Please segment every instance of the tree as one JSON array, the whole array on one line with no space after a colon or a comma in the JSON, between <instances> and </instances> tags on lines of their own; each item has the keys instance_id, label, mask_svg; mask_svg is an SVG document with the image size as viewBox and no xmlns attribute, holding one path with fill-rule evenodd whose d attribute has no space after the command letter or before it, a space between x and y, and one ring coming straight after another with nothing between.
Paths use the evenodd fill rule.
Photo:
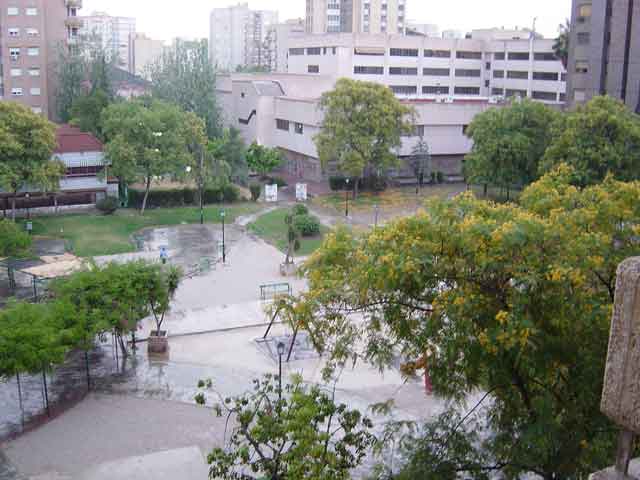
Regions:
<instances>
[{"instance_id":1,"label":"tree","mask_svg":"<svg viewBox=\"0 0 640 480\"><path fill-rule=\"evenodd\" d=\"M126 183L143 182L145 186L145 194L141 210L143 215L153 179L164 176L184 176L188 166L194 165L204 142L204 123L195 114L182 111L177 107L162 101L147 99L139 99L110 105L104 112L102 120L105 135L109 140L105 148L106 156L112 165L110 172Z\"/></svg>"},{"instance_id":2,"label":"tree","mask_svg":"<svg viewBox=\"0 0 640 480\"><path fill-rule=\"evenodd\" d=\"M383 171L397 163L397 157L391 150L401 147L401 134L413 132L413 109L401 103L387 86L371 82L356 81L344 78L337 81L335 89L322 95L320 103L324 116L320 132L314 139L322 165L326 166L333 161L342 172L355 179L354 196L357 196L359 179Z\"/></svg>"},{"instance_id":3,"label":"tree","mask_svg":"<svg viewBox=\"0 0 640 480\"><path fill-rule=\"evenodd\" d=\"M426 211L365 234L340 229L329 235L321 248L308 261L303 270L309 282L309 291L293 299L280 299L272 308L279 308L281 318L308 331L317 348L329 361L329 368L362 359L383 368L393 365L397 357L406 359L402 369L407 375L427 369L436 394L451 400L461 400L479 389L487 393L480 406L489 432L469 448L484 452L485 464L512 479L531 472L545 479L578 478L607 465L615 452L615 428L599 411L617 264L637 252L640 218L640 182L622 183L608 176L602 184L580 190L570 183L574 171L564 165L525 189L519 205L500 205L475 199L469 192L450 200L429 201ZM448 458L461 473L465 473L465 458Z\"/></svg>"},{"instance_id":4,"label":"tree","mask_svg":"<svg viewBox=\"0 0 640 480\"><path fill-rule=\"evenodd\" d=\"M181 281L183 274L179 267L172 266L162 269L159 266L150 271L151 275L148 284L147 295L149 307L156 323L156 332L159 336L166 315L169 311L176 292Z\"/></svg>"},{"instance_id":5,"label":"tree","mask_svg":"<svg viewBox=\"0 0 640 480\"><path fill-rule=\"evenodd\" d=\"M505 108L492 108L475 116L466 133L473 141L472 152L465 157L464 169L468 183L496 185L507 190L514 186L525 186L537 179L539 175L539 164L551 139L554 123L560 114L544 104L527 99L513 101Z\"/></svg>"},{"instance_id":6,"label":"tree","mask_svg":"<svg viewBox=\"0 0 640 480\"><path fill-rule=\"evenodd\" d=\"M424 137L420 137L419 141L415 145L412 150L412 155L410 161L411 167L418 182L416 189L416 194L419 194L419 188L423 187L424 178L430 176L431 166L431 159L429 146Z\"/></svg>"},{"instance_id":7,"label":"tree","mask_svg":"<svg viewBox=\"0 0 640 480\"><path fill-rule=\"evenodd\" d=\"M375 439L369 431L372 427L372 423L357 410L351 410L344 404L335 404L334 395L321 390L318 386L306 387L298 376L280 392L276 377L267 374L262 380L254 379L253 392L239 397L226 399L223 403L229 419L234 418L236 423L230 438L229 445L224 448L216 448L209 454L210 478L226 478L249 479L257 475L270 480L292 480L297 479L320 480L347 480L351 469L359 466Z\"/></svg>"},{"instance_id":8,"label":"tree","mask_svg":"<svg viewBox=\"0 0 640 480\"><path fill-rule=\"evenodd\" d=\"M14 222L4 219L0 219L0 257L12 257L21 256L27 253L31 244L31 236L25 232Z\"/></svg>"},{"instance_id":9,"label":"tree","mask_svg":"<svg viewBox=\"0 0 640 480\"><path fill-rule=\"evenodd\" d=\"M260 174L261 178L265 179L269 173L282 164L282 156L280 152L277 148L271 148L260 145L254 141L248 149L246 155L247 164L250 169Z\"/></svg>"},{"instance_id":10,"label":"tree","mask_svg":"<svg viewBox=\"0 0 640 480\"><path fill-rule=\"evenodd\" d=\"M73 103L71 110L71 123L79 127L84 132L90 132L102 141L105 140L103 132L102 121L102 113L109 105L111 101L106 93L101 89L95 89L93 92L82 95L76 98Z\"/></svg>"},{"instance_id":11,"label":"tree","mask_svg":"<svg viewBox=\"0 0 640 480\"><path fill-rule=\"evenodd\" d=\"M12 102L0 102L0 187L12 193L12 219L15 219L15 210L16 198L19 191L26 188L40 188L52 184L57 184L64 173L64 166L59 162L52 159L52 154L56 145L55 126L41 116L34 113L26 106Z\"/></svg>"},{"instance_id":12,"label":"tree","mask_svg":"<svg viewBox=\"0 0 640 480\"><path fill-rule=\"evenodd\" d=\"M286 253L285 264L293 264L293 257L294 253L300 249L300 232L295 228L293 212L286 214L284 222L287 227L287 249Z\"/></svg>"},{"instance_id":13,"label":"tree","mask_svg":"<svg viewBox=\"0 0 640 480\"><path fill-rule=\"evenodd\" d=\"M176 104L186 111L195 113L206 122L206 135L211 139L221 135L220 114L215 95L216 83L215 71L208 54L208 42L204 40L200 42L177 42L170 50L166 51L158 61L150 66L148 76L151 80L153 97Z\"/></svg>"},{"instance_id":14,"label":"tree","mask_svg":"<svg viewBox=\"0 0 640 480\"><path fill-rule=\"evenodd\" d=\"M586 104L578 107L575 111L566 114L553 126L551 142L542 161L542 171L548 171L565 162L575 168L576 180L579 185L589 185L602 181L610 172L619 180L626 181L640 179L640 116L632 112L620 101L611 97L606 96L594 98Z\"/></svg>"},{"instance_id":15,"label":"tree","mask_svg":"<svg viewBox=\"0 0 640 480\"><path fill-rule=\"evenodd\" d=\"M247 149L238 129L233 127L224 130L221 140L219 153L230 169L230 176L233 181L246 185L248 178L248 168L246 155Z\"/></svg>"},{"instance_id":16,"label":"tree","mask_svg":"<svg viewBox=\"0 0 640 480\"><path fill-rule=\"evenodd\" d=\"M569 48L571 25L570 21L567 19L564 25L559 25L558 30L559 34L552 48L553 48L556 58L560 59L565 69L566 69L568 64Z\"/></svg>"}]
</instances>

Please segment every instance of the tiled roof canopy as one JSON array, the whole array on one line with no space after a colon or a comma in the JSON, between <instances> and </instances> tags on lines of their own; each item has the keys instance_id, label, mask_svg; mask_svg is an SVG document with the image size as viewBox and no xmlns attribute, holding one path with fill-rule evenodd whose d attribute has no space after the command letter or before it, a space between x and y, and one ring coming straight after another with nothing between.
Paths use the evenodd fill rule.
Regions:
<instances>
[{"instance_id":1,"label":"tiled roof canopy","mask_svg":"<svg viewBox=\"0 0 640 480\"><path fill-rule=\"evenodd\" d=\"M103 144L91 133L82 132L79 128L67 124L58 126L56 134L57 146L54 152L58 154L89 152L103 152Z\"/></svg>"}]
</instances>

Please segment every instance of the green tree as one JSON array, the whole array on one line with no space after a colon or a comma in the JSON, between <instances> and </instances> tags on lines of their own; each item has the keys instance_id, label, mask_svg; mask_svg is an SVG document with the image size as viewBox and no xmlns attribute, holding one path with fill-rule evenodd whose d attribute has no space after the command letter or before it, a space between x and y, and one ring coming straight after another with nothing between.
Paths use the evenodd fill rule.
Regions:
<instances>
[{"instance_id":1,"label":"green tree","mask_svg":"<svg viewBox=\"0 0 640 480\"><path fill-rule=\"evenodd\" d=\"M472 152L465 157L464 169L468 183L496 185L507 190L513 186L525 186L537 179L539 175L539 164L551 140L554 123L560 114L544 104L527 99L513 101L505 108L492 108L475 116L466 133L473 141Z\"/></svg>"},{"instance_id":2,"label":"green tree","mask_svg":"<svg viewBox=\"0 0 640 480\"><path fill-rule=\"evenodd\" d=\"M208 42L204 40L200 42L178 42L155 63L149 67L148 75L152 84L152 93L154 97L176 104L186 111L195 113L205 121L207 136L212 139L220 135L221 131L219 108L215 97L216 81L215 71L208 54Z\"/></svg>"},{"instance_id":3,"label":"green tree","mask_svg":"<svg viewBox=\"0 0 640 480\"><path fill-rule=\"evenodd\" d=\"M569 52L569 48L571 25L569 20L567 19L564 24L559 25L558 30L559 34L555 41L553 45L553 49L555 54L558 59L560 59L565 69L567 68L568 62Z\"/></svg>"},{"instance_id":4,"label":"green tree","mask_svg":"<svg viewBox=\"0 0 640 480\"><path fill-rule=\"evenodd\" d=\"M320 132L314 139L322 165L326 166L333 161L342 172L355 179L354 196L357 196L359 179L369 175L379 173L396 164L398 160L393 150L401 146L401 134L413 132L413 109L401 103L389 88L378 83L339 79L334 90L324 93L321 98L320 104L324 117Z\"/></svg>"},{"instance_id":5,"label":"green tree","mask_svg":"<svg viewBox=\"0 0 640 480\"><path fill-rule=\"evenodd\" d=\"M0 187L12 193L12 217L15 221L15 207L16 197L19 191L26 188L43 188L57 183L64 173L64 166L59 162L52 159L52 154L56 145L55 126L41 116L34 113L26 106L12 102L0 102Z\"/></svg>"},{"instance_id":6,"label":"green tree","mask_svg":"<svg viewBox=\"0 0 640 480\"><path fill-rule=\"evenodd\" d=\"M640 179L640 116L632 112L620 101L611 97L606 96L594 98L586 104L578 107L575 111L565 114L552 128L552 139L542 162L542 171L549 171L564 162L575 167L576 181L581 185L589 185L602 181L610 172L619 180L627 181Z\"/></svg>"},{"instance_id":7,"label":"green tree","mask_svg":"<svg viewBox=\"0 0 640 480\"><path fill-rule=\"evenodd\" d=\"M220 154L229 167L231 179L235 182L246 184L248 179L248 168L246 155L247 151L244 141L239 130L233 126L225 130L221 138Z\"/></svg>"},{"instance_id":8,"label":"green tree","mask_svg":"<svg viewBox=\"0 0 640 480\"><path fill-rule=\"evenodd\" d=\"M27 253L31 244L31 236L24 231L14 222L4 219L0 219L0 257L14 257L21 256Z\"/></svg>"},{"instance_id":9,"label":"green tree","mask_svg":"<svg viewBox=\"0 0 640 480\"><path fill-rule=\"evenodd\" d=\"M107 94L101 89L96 89L91 92L80 96L74 100L71 110L71 123L77 126L84 132L91 132L102 141L105 140L103 132L102 121L102 113L109 105L111 101Z\"/></svg>"},{"instance_id":10,"label":"green tree","mask_svg":"<svg viewBox=\"0 0 640 480\"><path fill-rule=\"evenodd\" d=\"M158 100L140 99L110 105L104 112L102 120L105 135L109 140L105 148L106 156L111 162L110 172L126 183L141 182L145 184L145 194L141 210L143 215L153 179L164 176L183 177L188 167L195 163L204 143L204 126L202 120L192 113L182 111L179 107Z\"/></svg>"},{"instance_id":11,"label":"green tree","mask_svg":"<svg viewBox=\"0 0 640 480\"><path fill-rule=\"evenodd\" d=\"M281 165L283 160L282 155L278 149L266 147L253 142L248 149L246 155L246 159L248 167L255 172L260 174L261 178L266 178L270 172Z\"/></svg>"},{"instance_id":12,"label":"green tree","mask_svg":"<svg viewBox=\"0 0 640 480\"><path fill-rule=\"evenodd\" d=\"M419 194L419 188L423 187L424 178L430 176L431 168L431 158L429 146L424 137L420 137L419 141L415 145L412 150L412 154L410 160L410 165L418 182L416 189L416 194Z\"/></svg>"},{"instance_id":13,"label":"green tree","mask_svg":"<svg viewBox=\"0 0 640 480\"><path fill-rule=\"evenodd\" d=\"M360 465L375 440L370 431L372 423L357 410L351 410L345 405L336 403L333 395L321 390L319 386L306 387L298 376L280 392L276 377L268 375L261 379L254 380L253 392L239 397L225 399L221 408L226 408L229 418L235 418L236 423L226 448L216 448L209 454L210 478L228 478L247 479L256 476L271 480L346 480L350 478L350 470Z\"/></svg>"},{"instance_id":14,"label":"green tree","mask_svg":"<svg viewBox=\"0 0 640 480\"><path fill-rule=\"evenodd\" d=\"M309 290L294 300L282 299L273 306L293 325L307 330L319 351L329 359L329 368L362 358L382 368L392 366L398 357L408 359L402 369L408 375L427 368L436 393L450 400L461 400L480 389L488 394L480 406L489 432L475 448L487 453L485 467L494 467L509 479L533 472L544 479L579 478L607 465L615 452L616 429L599 411L617 266L622 260L637 253L637 239L640 232L640 182L622 183L609 177L601 184L580 190L571 184L572 170L564 166L529 186L521 196L521 205L499 205L475 199L469 192L449 201L429 201L426 211L362 235L341 228L327 237L322 247L307 262L303 272L309 280ZM465 459L458 459L455 468L465 472Z\"/></svg>"},{"instance_id":15,"label":"green tree","mask_svg":"<svg viewBox=\"0 0 640 480\"><path fill-rule=\"evenodd\" d=\"M287 228L287 249L286 253L285 264L293 264L293 257L294 253L300 249L300 232L295 228L294 219L295 218L293 212L286 214L284 222Z\"/></svg>"}]
</instances>

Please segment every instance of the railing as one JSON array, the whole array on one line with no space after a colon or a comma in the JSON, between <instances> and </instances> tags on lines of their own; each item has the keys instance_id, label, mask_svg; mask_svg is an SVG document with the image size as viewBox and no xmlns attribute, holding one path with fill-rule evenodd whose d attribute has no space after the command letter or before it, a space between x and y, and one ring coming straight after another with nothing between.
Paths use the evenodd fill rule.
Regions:
<instances>
[{"instance_id":1,"label":"railing","mask_svg":"<svg viewBox=\"0 0 640 480\"><path fill-rule=\"evenodd\" d=\"M260 296L261 300L265 300L274 299L282 295L292 295L292 289L289 283L276 283L274 284L266 284L260 286Z\"/></svg>"}]
</instances>

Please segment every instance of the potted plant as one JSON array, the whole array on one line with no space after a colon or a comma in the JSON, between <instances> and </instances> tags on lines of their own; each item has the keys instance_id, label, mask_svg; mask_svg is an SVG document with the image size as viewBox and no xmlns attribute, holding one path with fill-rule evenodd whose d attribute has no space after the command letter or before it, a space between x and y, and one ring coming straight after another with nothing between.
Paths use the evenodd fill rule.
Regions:
<instances>
[{"instance_id":1,"label":"potted plant","mask_svg":"<svg viewBox=\"0 0 640 480\"><path fill-rule=\"evenodd\" d=\"M294 275L296 271L296 267L293 258L293 254L300 249L299 233L296 229L294 223L294 216L290 213L285 216L285 223L287 226L287 234L288 244L286 253L285 262L281 264L280 269L281 275L286 276Z\"/></svg>"},{"instance_id":2,"label":"potted plant","mask_svg":"<svg viewBox=\"0 0 640 480\"><path fill-rule=\"evenodd\" d=\"M156 329L150 332L148 343L148 353L159 354L168 352L168 330L162 329L162 325L170 308L176 292L182 278L182 272L180 268L175 266L170 266L165 268L159 267L159 270L153 279L150 279L151 283L149 286L149 307L154 319L156 325Z\"/></svg>"}]
</instances>

